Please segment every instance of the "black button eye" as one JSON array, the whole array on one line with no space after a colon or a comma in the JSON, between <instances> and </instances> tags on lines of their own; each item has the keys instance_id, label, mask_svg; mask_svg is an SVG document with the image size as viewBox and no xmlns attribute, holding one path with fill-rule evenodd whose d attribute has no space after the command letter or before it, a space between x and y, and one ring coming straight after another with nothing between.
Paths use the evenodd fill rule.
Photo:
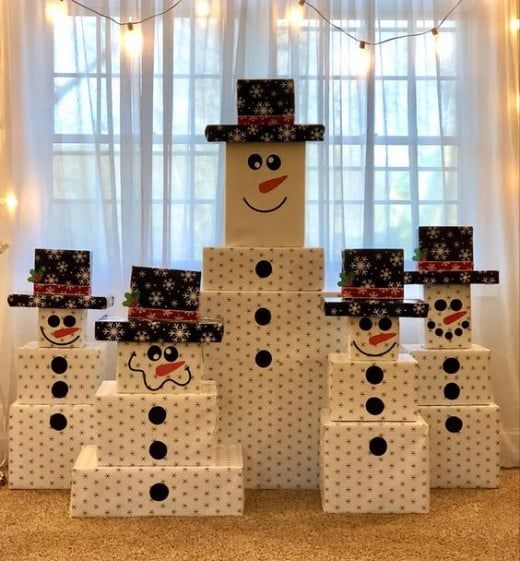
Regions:
<instances>
[{"instance_id":1,"label":"black button eye","mask_svg":"<svg viewBox=\"0 0 520 561\"><path fill-rule=\"evenodd\" d=\"M147 354L148 358L152 361L156 361L160 359L162 355L162 352L160 347L156 345L151 345L153 346L150 346L147 352Z\"/></svg>"},{"instance_id":2,"label":"black button eye","mask_svg":"<svg viewBox=\"0 0 520 561\"><path fill-rule=\"evenodd\" d=\"M50 315L52 316L49 316L47 321L49 326L53 328L57 327L60 323L60 319L59 316L55 315Z\"/></svg>"},{"instance_id":3,"label":"black button eye","mask_svg":"<svg viewBox=\"0 0 520 561\"><path fill-rule=\"evenodd\" d=\"M259 154L255 153L249 156L248 161L248 166L253 170L257 170L261 168L263 162L262 158Z\"/></svg>"},{"instance_id":4,"label":"black button eye","mask_svg":"<svg viewBox=\"0 0 520 561\"><path fill-rule=\"evenodd\" d=\"M392 321L391 319L387 317L382 317L384 318L381 318L378 325L381 330L385 331L389 330L392 326Z\"/></svg>"},{"instance_id":5,"label":"black button eye","mask_svg":"<svg viewBox=\"0 0 520 561\"><path fill-rule=\"evenodd\" d=\"M365 317L360 319L359 324L360 329L367 331L371 329L372 327L372 322L369 318Z\"/></svg>"},{"instance_id":6,"label":"black button eye","mask_svg":"<svg viewBox=\"0 0 520 561\"><path fill-rule=\"evenodd\" d=\"M175 346L169 346L165 348L164 352L164 356L165 360L169 362L173 362L178 358L179 354Z\"/></svg>"},{"instance_id":7,"label":"black button eye","mask_svg":"<svg viewBox=\"0 0 520 561\"><path fill-rule=\"evenodd\" d=\"M439 299L435 301L434 306L436 310L441 312L445 310L447 308L447 304L445 300L441 299Z\"/></svg>"},{"instance_id":8,"label":"black button eye","mask_svg":"<svg viewBox=\"0 0 520 561\"><path fill-rule=\"evenodd\" d=\"M75 317L71 315L68 315L64 317L63 322L66 327L73 327L76 323L76 319Z\"/></svg>"},{"instance_id":9,"label":"black button eye","mask_svg":"<svg viewBox=\"0 0 520 561\"><path fill-rule=\"evenodd\" d=\"M268 168L272 170L276 170L280 168L281 164L281 160L279 156L275 154L272 154L267 157L266 162Z\"/></svg>"},{"instance_id":10,"label":"black button eye","mask_svg":"<svg viewBox=\"0 0 520 561\"><path fill-rule=\"evenodd\" d=\"M453 311L457 311L461 310L462 306L462 303L460 299L455 299L450 302L450 307Z\"/></svg>"}]
</instances>

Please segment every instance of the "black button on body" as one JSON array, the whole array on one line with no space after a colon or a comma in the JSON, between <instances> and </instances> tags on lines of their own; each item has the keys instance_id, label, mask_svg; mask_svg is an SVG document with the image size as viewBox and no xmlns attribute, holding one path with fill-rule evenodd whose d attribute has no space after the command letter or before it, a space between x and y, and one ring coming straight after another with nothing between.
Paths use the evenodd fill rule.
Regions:
<instances>
[{"instance_id":1,"label":"black button on body","mask_svg":"<svg viewBox=\"0 0 520 561\"><path fill-rule=\"evenodd\" d=\"M157 425L162 424L165 420L167 415L166 411L163 407L159 406L153 406L148 413L148 418L151 423Z\"/></svg>"},{"instance_id":2,"label":"black button on body","mask_svg":"<svg viewBox=\"0 0 520 561\"><path fill-rule=\"evenodd\" d=\"M58 356L53 358L50 365L53 372L57 374L63 374L68 368L68 364L67 360L63 357L62 356Z\"/></svg>"},{"instance_id":3,"label":"black button on body","mask_svg":"<svg viewBox=\"0 0 520 561\"><path fill-rule=\"evenodd\" d=\"M269 324L271 321L271 313L269 309L265 308L258 308L256 312L255 313L255 319L256 323L263 326Z\"/></svg>"},{"instance_id":4,"label":"black button on body","mask_svg":"<svg viewBox=\"0 0 520 561\"><path fill-rule=\"evenodd\" d=\"M442 366L443 370L448 374L455 374L460 368L460 364L458 359L453 357L448 357L450 358L445 359Z\"/></svg>"},{"instance_id":5,"label":"black button on body","mask_svg":"<svg viewBox=\"0 0 520 561\"><path fill-rule=\"evenodd\" d=\"M52 385L51 390L53 397L58 398L62 398L66 397L67 393L68 393L69 389L68 385L65 382L61 381L57 381Z\"/></svg>"},{"instance_id":6,"label":"black button on body","mask_svg":"<svg viewBox=\"0 0 520 561\"><path fill-rule=\"evenodd\" d=\"M384 373L382 369L378 366L371 366L366 370L365 375L367 381L371 384L376 385L382 382L384 377Z\"/></svg>"},{"instance_id":7,"label":"black button on body","mask_svg":"<svg viewBox=\"0 0 520 561\"><path fill-rule=\"evenodd\" d=\"M460 387L455 383L448 383L444 388L444 395L446 399L454 400L458 398L460 394Z\"/></svg>"},{"instance_id":8,"label":"black button on body","mask_svg":"<svg viewBox=\"0 0 520 561\"><path fill-rule=\"evenodd\" d=\"M463 426L463 422L462 421L459 417L455 416L451 416L446 420L445 425L446 428L449 432L456 433L460 432Z\"/></svg>"},{"instance_id":9,"label":"black button on body","mask_svg":"<svg viewBox=\"0 0 520 561\"><path fill-rule=\"evenodd\" d=\"M165 458L167 454L167 446L163 442L159 441L155 441L150 445L149 450L150 456L156 460L160 460Z\"/></svg>"},{"instance_id":10,"label":"black button on body","mask_svg":"<svg viewBox=\"0 0 520 561\"><path fill-rule=\"evenodd\" d=\"M368 412L373 415L379 415L384 409L384 404L382 400L378 398L374 397L370 398L366 401L365 407Z\"/></svg>"},{"instance_id":11,"label":"black button on body","mask_svg":"<svg viewBox=\"0 0 520 561\"><path fill-rule=\"evenodd\" d=\"M55 413L50 416L50 424L51 428L57 431L61 431L65 429L67 425L67 420L65 416L63 414L59 413Z\"/></svg>"},{"instance_id":12,"label":"black button on body","mask_svg":"<svg viewBox=\"0 0 520 561\"><path fill-rule=\"evenodd\" d=\"M255 361L258 366L262 368L266 368L267 367L271 364L272 360L272 356L270 352L266 350L261 350L256 354Z\"/></svg>"},{"instance_id":13,"label":"black button on body","mask_svg":"<svg viewBox=\"0 0 520 561\"><path fill-rule=\"evenodd\" d=\"M378 456L382 456L387 450L387 444L386 440L382 437L376 437L371 439L369 443L369 449L372 454Z\"/></svg>"},{"instance_id":14,"label":"black button on body","mask_svg":"<svg viewBox=\"0 0 520 561\"><path fill-rule=\"evenodd\" d=\"M163 501L167 498L169 494L169 490L167 486L163 483L156 483L150 487L149 495L151 499L158 502Z\"/></svg>"},{"instance_id":15,"label":"black button on body","mask_svg":"<svg viewBox=\"0 0 520 561\"><path fill-rule=\"evenodd\" d=\"M257 263L255 270L257 276L261 278L265 278L269 277L272 273L272 266L270 262L266 260L262 260Z\"/></svg>"}]
</instances>

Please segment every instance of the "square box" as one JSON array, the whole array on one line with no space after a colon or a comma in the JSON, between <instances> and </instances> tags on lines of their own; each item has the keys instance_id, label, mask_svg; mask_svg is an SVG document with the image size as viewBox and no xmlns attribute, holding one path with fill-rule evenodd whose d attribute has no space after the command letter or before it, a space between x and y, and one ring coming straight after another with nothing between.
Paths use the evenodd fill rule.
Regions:
<instances>
[{"instance_id":1,"label":"square box","mask_svg":"<svg viewBox=\"0 0 520 561\"><path fill-rule=\"evenodd\" d=\"M381 361L350 361L346 353L335 353L328 356L328 389L329 417L331 421L414 421L418 414L416 395L417 371L417 362L410 355L400 354L396 362Z\"/></svg>"},{"instance_id":2,"label":"square box","mask_svg":"<svg viewBox=\"0 0 520 561\"><path fill-rule=\"evenodd\" d=\"M322 291L324 282L324 253L322 248L234 247L204 247L203 252L203 291L273 291L284 292L307 291Z\"/></svg>"},{"instance_id":3,"label":"square box","mask_svg":"<svg viewBox=\"0 0 520 561\"><path fill-rule=\"evenodd\" d=\"M38 343L40 347L67 348L79 348L83 346L85 341L87 325L87 309L38 308Z\"/></svg>"},{"instance_id":4,"label":"square box","mask_svg":"<svg viewBox=\"0 0 520 561\"><path fill-rule=\"evenodd\" d=\"M500 463L499 448L499 410L497 404L491 403L487 405L438 406L420 406L420 412L430 427L431 473L431 486L446 488L498 488Z\"/></svg>"},{"instance_id":5,"label":"square box","mask_svg":"<svg viewBox=\"0 0 520 561\"><path fill-rule=\"evenodd\" d=\"M17 354L17 399L19 403L28 404L32 403L45 404L68 403L92 403L99 385L104 377L106 366L106 345L99 343L88 343L82 348L49 348L41 347L35 342L31 342L19 348Z\"/></svg>"},{"instance_id":6,"label":"square box","mask_svg":"<svg viewBox=\"0 0 520 561\"><path fill-rule=\"evenodd\" d=\"M104 381L97 393L95 406L98 462L100 466L118 466L213 465L215 460L215 436L217 412L217 387L214 381L203 381L200 393L164 394L117 394L115 381Z\"/></svg>"},{"instance_id":7,"label":"square box","mask_svg":"<svg viewBox=\"0 0 520 561\"><path fill-rule=\"evenodd\" d=\"M70 472L82 446L93 443L95 434L94 409L92 405L83 404L53 405L27 405L16 402L11 405L9 412L9 487L13 489L70 489Z\"/></svg>"},{"instance_id":8,"label":"square box","mask_svg":"<svg viewBox=\"0 0 520 561\"><path fill-rule=\"evenodd\" d=\"M382 316L373 316L369 317L347 317L347 355L350 360L359 361L397 361L400 349L400 330L398 317Z\"/></svg>"},{"instance_id":9,"label":"square box","mask_svg":"<svg viewBox=\"0 0 520 561\"><path fill-rule=\"evenodd\" d=\"M470 349L462 349L442 350L426 349L420 345L408 345L404 348L418 361L418 400L420 404L429 405L465 405L488 404L493 400L491 391L490 366L491 351L474 343Z\"/></svg>"},{"instance_id":10,"label":"square box","mask_svg":"<svg viewBox=\"0 0 520 561\"><path fill-rule=\"evenodd\" d=\"M70 511L71 517L121 517L144 516L204 516L239 515L243 512L244 500L243 467L240 445L218 447L216 454L216 461L214 466L154 467L104 467L99 465L95 446L87 446L82 449L72 471L72 481Z\"/></svg>"},{"instance_id":11,"label":"square box","mask_svg":"<svg viewBox=\"0 0 520 561\"><path fill-rule=\"evenodd\" d=\"M331 421L327 410L323 410L321 415L320 438L320 484L322 507L325 512L374 513L402 513L409 512L426 513L429 509L429 471L428 426L420 416L413 422L343 422Z\"/></svg>"}]
</instances>

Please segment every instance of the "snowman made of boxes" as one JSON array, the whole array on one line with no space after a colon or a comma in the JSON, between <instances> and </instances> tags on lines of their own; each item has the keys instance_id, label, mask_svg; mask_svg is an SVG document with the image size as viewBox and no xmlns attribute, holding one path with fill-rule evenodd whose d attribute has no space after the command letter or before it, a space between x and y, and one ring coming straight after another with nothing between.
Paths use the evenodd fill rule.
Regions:
<instances>
[{"instance_id":1,"label":"snowman made of boxes","mask_svg":"<svg viewBox=\"0 0 520 561\"><path fill-rule=\"evenodd\" d=\"M499 426L498 407L493 401L490 376L490 350L471 342L471 284L497 284L499 277L498 271L475 270L473 262L473 227L419 227L419 247L416 252L417 270L405 273L405 282L424 286L424 299L429 305L429 313L424 322L424 345L407 345L407 350L418 362L418 396L421 414L430 425L431 469L431 487L497 487L499 475Z\"/></svg>"},{"instance_id":2,"label":"snowman made of boxes","mask_svg":"<svg viewBox=\"0 0 520 561\"><path fill-rule=\"evenodd\" d=\"M422 300L403 300L404 271L403 266L403 251L399 249L346 249L342 253L341 298L325 298L325 315L347 317L348 342L346 352L330 354L328 358L328 407L322 411L320 433L320 485L323 509L327 512L397 512L427 512L429 508L429 474L428 425L419 414L416 394L417 362L409 354L400 354L399 317L421 318L426 316L428 306Z\"/></svg>"},{"instance_id":3,"label":"snowman made of boxes","mask_svg":"<svg viewBox=\"0 0 520 561\"><path fill-rule=\"evenodd\" d=\"M105 316L95 324L96 339L117 342L117 367L116 380L103 382L96 396L96 445L83 447L73 470L71 496L71 516L236 515L242 513L244 500L241 447L237 444L217 445L215 435L218 411L216 382L203 379L203 349L221 340L223 335L223 324L218 320L201 319L198 311L201 272L147 267L132 267L131 292L126 294L125 304L129 307L128 320Z\"/></svg>"},{"instance_id":4,"label":"snowman made of boxes","mask_svg":"<svg viewBox=\"0 0 520 561\"><path fill-rule=\"evenodd\" d=\"M87 251L52 249L36 249L34 266L28 280L34 284L33 294L12 294L7 298L11 307L38 308L38 340L20 347L17 352L17 400L11 405L9 413L9 484L11 488L53 489L70 487L70 470L82 446L94 440L94 395L104 375L106 364L106 350L104 344L85 342L87 309L103 309L112 304L112 297L91 296L91 253Z\"/></svg>"}]
</instances>

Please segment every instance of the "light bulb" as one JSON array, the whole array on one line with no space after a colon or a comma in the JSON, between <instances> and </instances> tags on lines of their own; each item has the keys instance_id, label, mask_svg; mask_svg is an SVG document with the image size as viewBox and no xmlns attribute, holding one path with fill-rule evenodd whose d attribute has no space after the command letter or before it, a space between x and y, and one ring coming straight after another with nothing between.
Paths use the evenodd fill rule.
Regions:
<instances>
[{"instance_id":1,"label":"light bulb","mask_svg":"<svg viewBox=\"0 0 520 561\"><path fill-rule=\"evenodd\" d=\"M211 7L210 3L206 0L198 0L195 5L195 13L197 17L202 17L200 18L208 17L211 13Z\"/></svg>"},{"instance_id":2,"label":"light bulb","mask_svg":"<svg viewBox=\"0 0 520 561\"><path fill-rule=\"evenodd\" d=\"M68 14L68 10L66 1L62 0L47 0L45 6L45 16L47 20L50 24L54 24L59 20L67 16Z\"/></svg>"},{"instance_id":3,"label":"light bulb","mask_svg":"<svg viewBox=\"0 0 520 561\"><path fill-rule=\"evenodd\" d=\"M445 34L441 34L437 29L437 34L432 31L434 36L434 40L435 50L439 58L448 58L452 55L453 51L453 37Z\"/></svg>"},{"instance_id":4,"label":"light bulb","mask_svg":"<svg viewBox=\"0 0 520 561\"><path fill-rule=\"evenodd\" d=\"M360 41L359 48L354 51L352 59L352 69L355 76L361 77L365 77L369 72L371 65L371 54L366 45L365 41Z\"/></svg>"},{"instance_id":5,"label":"light bulb","mask_svg":"<svg viewBox=\"0 0 520 561\"><path fill-rule=\"evenodd\" d=\"M292 7L288 11L288 19L291 25L299 27L301 25L303 18L303 9L300 5Z\"/></svg>"},{"instance_id":6,"label":"light bulb","mask_svg":"<svg viewBox=\"0 0 520 561\"><path fill-rule=\"evenodd\" d=\"M16 197L14 193L9 193L4 197L0 198L0 203L4 205L7 209L10 214L14 213L15 210L18 205L18 202Z\"/></svg>"},{"instance_id":7,"label":"light bulb","mask_svg":"<svg viewBox=\"0 0 520 561\"><path fill-rule=\"evenodd\" d=\"M124 48L127 53L131 56L137 56L141 54L143 46L143 38L141 30L139 26L135 27L130 18L125 30L121 31Z\"/></svg>"},{"instance_id":8,"label":"light bulb","mask_svg":"<svg viewBox=\"0 0 520 561\"><path fill-rule=\"evenodd\" d=\"M518 18L512 18L510 22L510 29L512 33L515 33L519 31L520 29L520 19Z\"/></svg>"}]
</instances>

